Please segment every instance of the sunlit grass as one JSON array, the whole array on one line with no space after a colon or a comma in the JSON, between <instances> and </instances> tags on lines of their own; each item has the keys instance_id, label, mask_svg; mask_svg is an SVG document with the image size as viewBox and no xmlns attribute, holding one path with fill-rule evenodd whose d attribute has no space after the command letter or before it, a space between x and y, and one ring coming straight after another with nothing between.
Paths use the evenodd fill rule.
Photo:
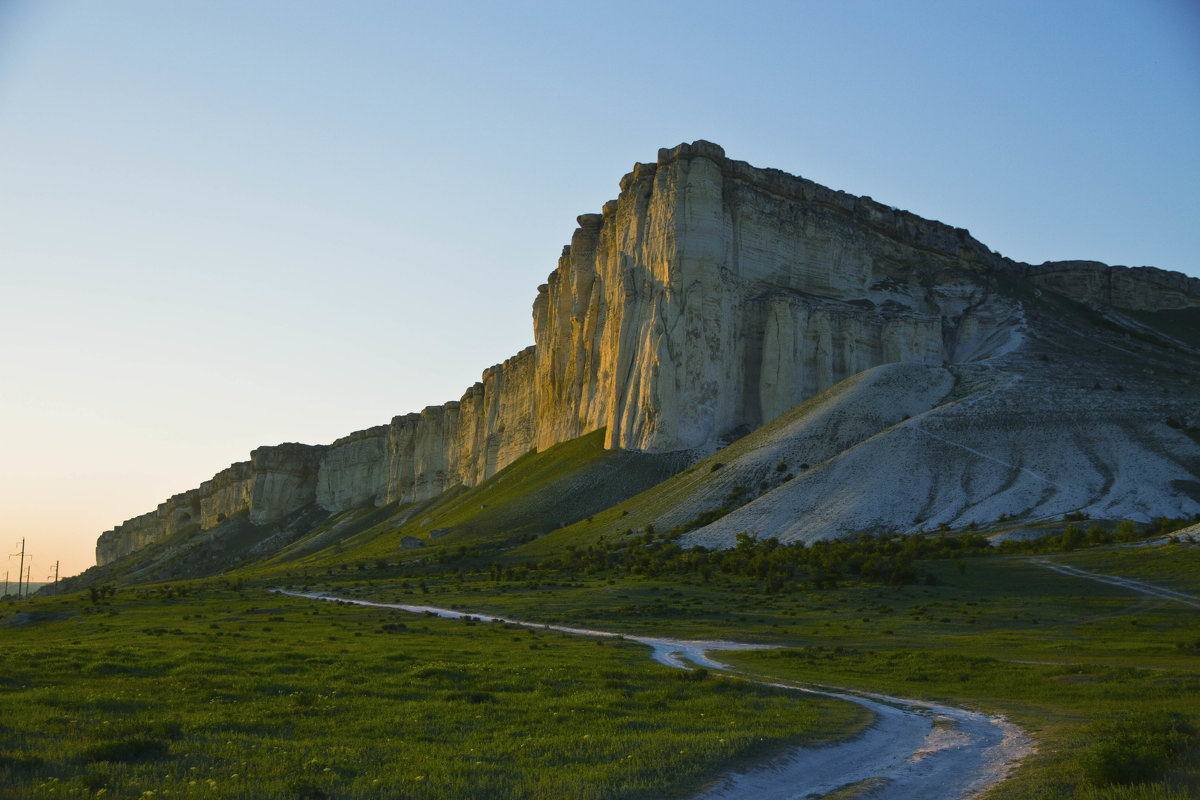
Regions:
<instances>
[{"instance_id":1,"label":"sunlit grass","mask_svg":"<svg viewBox=\"0 0 1200 800\"><path fill-rule=\"evenodd\" d=\"M172 594L127 591L94 605L82 596L22 604L20 617L7 616L0 679L0 797L129 797L297 797L378 798L666 797L684 793L731 765L773 753L790 742L831 738L863 724L867 715L856 707L716 678L689 680L689 674L652 663L641 645L488 624L452 621L247 592L243 594L212 588Z\"/></svg>"}]
</instances>

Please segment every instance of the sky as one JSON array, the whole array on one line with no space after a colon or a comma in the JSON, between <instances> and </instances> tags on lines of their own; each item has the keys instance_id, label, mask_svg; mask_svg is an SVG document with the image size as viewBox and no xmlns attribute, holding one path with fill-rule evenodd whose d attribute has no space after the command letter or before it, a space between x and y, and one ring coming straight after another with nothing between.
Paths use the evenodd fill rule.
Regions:
<instances>
[{"instance_id":1,"label":"sky","mask_svg":"<svg viewBox=\"0 0 1200 800\"><path fill-rule=\"evenodd\" d=\"M655 161L658 149L701 138L720 143L731 158L776 168L967 229L991 249L1028 263L1075 258L1200 273L1200 4L1187 0L949 2L629 2L583 3L224 0L0 0L0 546L13 554L24 536L35 581L88 568L98 534L199 483L264 443L321 443L460 396L489 367L532 343L531 304L582 214L598 212L636 161Z\"/></svg>"}]
</instances>

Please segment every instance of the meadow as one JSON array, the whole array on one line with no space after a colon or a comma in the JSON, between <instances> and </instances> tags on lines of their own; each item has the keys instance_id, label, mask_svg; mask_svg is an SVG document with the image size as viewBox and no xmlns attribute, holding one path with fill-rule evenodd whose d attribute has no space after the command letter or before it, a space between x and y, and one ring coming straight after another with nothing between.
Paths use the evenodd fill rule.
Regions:
<instances>
[{"instance_id":1,"label":"meadow","mask_svg":"<svg viewBox=\"0 0 1200 800\"><path fill-rule=\"evenodd\" d=\"M1183 541L1144 548L1127 525L1109 534L1066 524L1042 541L994 547L976 531L856 539L801 548L745 538L728 551L680 549L677 531L630 530L530 556L526 532L456 538L414 550L388 549L387 510L348 512L281 557L249 564L220 577L142 586L95 583L85 592L0 605L0 797L493 798L686 798L730 768L758 763L790 746L851 736L870 722L858 705L758 686L740 677L871 691L1004 714L1033 736L1038 749L991 798L1169 800L1200 795L1200 610L1044 568L1038 559L1139 579L1200 596L1200 548ZM720 638L777 645L775 650L719 654L734 674L675 670L653 663L641 644L475 621L459 621L282 596L275 587L389 603L424 604L536 622L681 638ZM436 514L463 513L455 497ZM486 513L510 513L495 500Z\"/></svg>"},{"instance_id":2,"label":"meadow","mask_svg":"<svg viewBox=\"0 0 1200 800\"><path fill-rule=\"evenodd\" d=\"M506 576L501 570L408 566L409 577L379 575L367 580L356 567L339 573L332 592L389 602L426 603L547 622L693 638L717 637L780 644L783 649L719 654L743 674L811 685L851 688L958 705L1007 716L1033 735L1039 748L1010 781L993 792L995 798L1184 798L1200 793L1200 610L1182 604L1135 594L1125 589L1057 573L1035 564L1028 555L975 554L917 561L922 581L900 586L844 576L835 588L821 588L801 574L782 587L768 585L770 572L633 574L623 565L593 572L552 566ZM1200 596L1200 547L1181 543L1147 547L1109 545L1055 553L1048 545L1028 548L1036 557L1153 582Z\"/></svg>"},{"instance_id":3,"label":"meadow","mask_svg":"<svg viewBox=\"0 0 1200 800\"><path fill-rule=\"evenodd\" d=\"M817 742L846 735L866 724L868 715L856 706L654 664L642 645L469 621L456 621L290 598L255 587L191 584L98 591L3 606L0 682L0 798L384 798L651 798L689 795L726 768L762 759L797 741Z\"/></svg>"}]
</instances>

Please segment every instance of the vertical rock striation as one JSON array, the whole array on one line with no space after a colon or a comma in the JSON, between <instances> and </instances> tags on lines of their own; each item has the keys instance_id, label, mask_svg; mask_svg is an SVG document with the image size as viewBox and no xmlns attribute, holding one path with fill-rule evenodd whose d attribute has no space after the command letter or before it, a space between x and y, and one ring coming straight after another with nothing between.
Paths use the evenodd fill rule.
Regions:
<instances>
[{"instance_id":1,"label":"vertical rock striation","mask_svg":"<svg viewBox=\"0 0 1200 800\"><path fill-rule=\"evenodd\" d=\"M247 513L251 522L261 525L279 519L314 501L319 466L325 447L290 443L256 448L249 461L235 463L196 488L173 496L152 511L129 520L100 536L96 547L97 563L103 565L165 537L190 529L208 529L237 514Z\"/></svg>"},{"instance_id":2,"label":"vertical rock striation","mask_svg":"<svg viewBox=\"0 0 1200 800\"><path fill-rule=\"evenodd\" d=\"M665 451L707 447L767 422L810 396L865 369L892 362L941 363L977 360L1012 347L1020 340L1021 307L997 291L998 278L1021 281L1087 301L1138 310L1200 306L1200 281L1160 270L1064 261L1035 267L1001 258L962 230L777 171L727 159L718 145L701 141L660 151L656 164L637 164L599 215L586 213L533 304L534 345L489 370L458 400L403 416L320 447L293 445L260 448L246 461L101 536L96 549L101 565L193 524L206 528L245 508L254 523L268 522L313 501L331 513L362 505L425 500L457 484L475 485L525 454L605 427L607 448Z\"/></svg>"},{"instance_id":3,"label":"vertical rock striation","mask_svg":"<svg viewBox=\"0 0 1200 800\"><path fill-rule=\"evenodd\" d=\"M986 278L1006 263L963 231L820 186L804 179L726 159L719 146L700 141L660 152L657 164L639 164L621 182L621 195L598 215L586 215L534 304L539 448L605 426L607 446L648 450L689 449L758 425L817 392L870 366L897 361L937 363L956 359L957 332L969 318L974 332L1016 322L1015 306L998 311Z\"/></svg>"}]
</instances>

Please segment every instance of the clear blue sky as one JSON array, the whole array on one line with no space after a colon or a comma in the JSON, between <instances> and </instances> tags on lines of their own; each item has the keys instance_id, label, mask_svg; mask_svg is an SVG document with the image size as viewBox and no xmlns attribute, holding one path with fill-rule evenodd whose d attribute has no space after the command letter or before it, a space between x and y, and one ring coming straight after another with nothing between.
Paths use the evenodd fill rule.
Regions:
<instances>
[{"instance_id":1,"label":"clear blue sky","mask_svg":"<svg viewBox=\"0 0 1200 800\"><path fill-rule=\"evenodd\" d=\"M965 228L994 250L1023 261L1078 258L1200 272L1200 4L1183 0L966 3L962 2L588 3L216 2L0 0L0 547L27 535L38 579L60 558L68 574L90 566L98 533L211 476L261 443L321 442L460 395L486 368L531 343L530 304L582 213L597 212L635 161L653 161L659 148L705 137L737 159L778 168Z\"/></svg>"}]
</instances>

